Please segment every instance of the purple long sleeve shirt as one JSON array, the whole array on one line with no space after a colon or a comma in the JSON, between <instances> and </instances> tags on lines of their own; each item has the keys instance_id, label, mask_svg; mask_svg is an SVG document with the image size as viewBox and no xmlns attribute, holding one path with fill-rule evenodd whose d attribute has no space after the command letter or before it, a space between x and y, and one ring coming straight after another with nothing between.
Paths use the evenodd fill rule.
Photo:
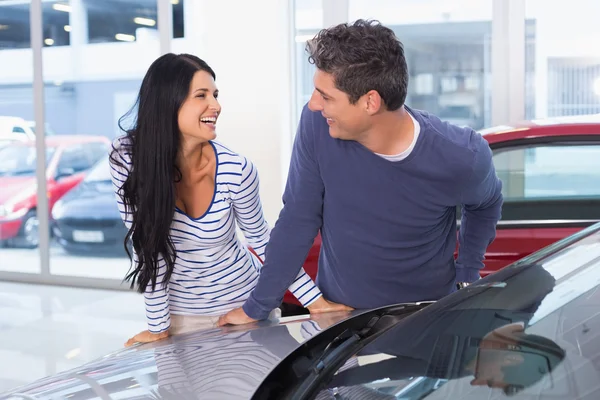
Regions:
<instances>
[{"instance_id":1,"label":"purple long sleeve shirt","mask_svg":"<svg viewBox=\"0 0 600 400\"><path fill-rule=\"evenodd\" d=\"M325 117L304 107L294 145L286 188L283 197L284 206L274 227L266 251L266 261L257 285L242 308L252 318L263 319L280 304L286 289L295 279L319 230L322 236L317 283L326 299L360 309L372 308L403 302L436 300L454 291L456 282L472 282L478 279L486 248L494 239L503 201L501 191L502 185L495 172L490 147L483 137L471 129L450 125L425 112L406 107L419 124L421 130L413 150L404 160L391 162L375 154L357 142L335 139L330 136ZM458 205L462 205L462 218L459 236L460 246L458 260L453 259L457 241L456 212Z\"/></svg>"}]
</instances>

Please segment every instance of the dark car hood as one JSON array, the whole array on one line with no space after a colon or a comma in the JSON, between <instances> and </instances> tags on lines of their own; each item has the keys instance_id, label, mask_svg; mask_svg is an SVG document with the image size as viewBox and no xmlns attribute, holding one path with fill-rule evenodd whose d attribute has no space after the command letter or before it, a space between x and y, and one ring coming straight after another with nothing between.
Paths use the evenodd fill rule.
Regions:
<instances>
[{"instance_id":1,"label":"dark car hood","mask_svg":"<svg viewBox=\"0 0 600 400\"><path fill-rule=\"evenodd\" d=\"M101 399L120 398L190 399L194 398L249 399L262 381L275 366L307 339L302 332L313 330L317 324L323 330L351 315L347 313L330 313L322 316L295 318L288 322L283 319L278 322L265 321L245 326L219 328L180 335L162 341L120 350L75 369L42 379L31 384L0 395L0 399L32 399L65 398L71 400L97 398Z\"/></svg>"},{"instance_id":2,"label":"dark car hood","mask_svg":"<svg viewBox=\"0 0 600 400\"><path fill-rule=\"evenodd\" d=\"M68 218L121 219L117 205L117 201L111 183L102 181L88 182L84 181L74 189L68 193L61 199L63 210L59 219Z\"/></svg>"}]
</instances>

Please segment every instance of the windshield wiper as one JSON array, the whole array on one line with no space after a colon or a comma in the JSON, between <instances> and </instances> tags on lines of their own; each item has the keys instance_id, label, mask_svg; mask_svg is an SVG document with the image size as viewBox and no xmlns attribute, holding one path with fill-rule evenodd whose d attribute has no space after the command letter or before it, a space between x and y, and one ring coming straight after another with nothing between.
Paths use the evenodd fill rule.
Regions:
<instances>
[{"instance_id":1,"label":"windshield wiper","mask_svg":"<svg viewBox=\"0 0 600 400\"><path fill-rule=\"evenodd\" d=\"M297 376L296 383L290 386L286 399L298 400L311 399L317 394L323 384L328 381L350 356L356 353L395 326L401 320L435 302L420 302L403 304L391 307L386 307L357 317L364 321L364 317L368 318L366 324L361 324L358 328L353 322L353 317L339 325L348 327L334 337L316 357L310 357L310 353L314 353L314 347L320 347L319 335L308 342L301 348L289 356L271 373L269 378L261 385L255 394L256 398L281 398L281 393L274 393L273 387L269 387L269 381L280 381L280 376L289 373L290 368ZM315 361L306 360L311 358Z\"/></svg>"}]
</instances>

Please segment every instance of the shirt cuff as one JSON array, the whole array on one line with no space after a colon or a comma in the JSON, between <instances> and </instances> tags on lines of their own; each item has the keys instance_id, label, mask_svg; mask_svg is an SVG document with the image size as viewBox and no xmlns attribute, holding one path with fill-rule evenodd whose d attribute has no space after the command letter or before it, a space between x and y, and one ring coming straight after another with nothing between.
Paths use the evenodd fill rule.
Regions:
<instances>
[{"instance_id":1,"label":"shirt cuff","mask_svg":"<svg viewBox=\"0 0 600 400\"><path fill-rule=\"evenodd\" d=\"M159 323L161 324L154 325L150 322L148 322L148 331L153 334L157 334L162 333L169 330L171 325L170 320L170 316L166 321Z\"/></svg>"},{"instance_id":2,"label":"shirt cuff","mask_svg":"<svg viewBox=\"0 0 600 400\"><path fill-rule=\"evenodd\" d=\"M270 309L265 309L256 301L252 295L251 295L242 306L243 311L251 318L255 320L266 320L269 316L272 310Z\"/></svg>"},{"instance_id":3,"label":"shirt cuff","mask_svg":"<svg viewBox=\"0 0 600 400\"><path fill-rule=\"evenodd\" d=\"M305 295L300 301L302 305L306 308L323 296L320 290L315 286L308 292L311 292Z\"/></svg>"},{"instance_id":4,"label":"shirt cuff","mask_svg":"<svg viewBox=\"0 0 600 400\"><path fill-rule=\"evenodd\" d=\"M456 275L455 282L461 282L472 283L480 279L480 270L475 268L468 268L456 267Z\"/></svg>"}]
</instances>

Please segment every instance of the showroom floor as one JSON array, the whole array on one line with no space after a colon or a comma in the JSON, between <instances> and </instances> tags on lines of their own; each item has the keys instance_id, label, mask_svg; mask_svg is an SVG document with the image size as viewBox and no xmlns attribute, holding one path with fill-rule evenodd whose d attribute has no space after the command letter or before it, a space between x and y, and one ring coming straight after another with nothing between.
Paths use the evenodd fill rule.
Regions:
<instances>
[{"instance_id":1,"label":"showroom floor","mask_svg":"<svg viewBox=\"0 0 600 400\"><path fill-rule=\"evenodd\" d=\"M17 284L0 282L0 393L43 377L76 367L120 348L129 337L145 328L144 306L143 298L135 293L68 288L64 287Z\"/></svg>"}]
</instances>

